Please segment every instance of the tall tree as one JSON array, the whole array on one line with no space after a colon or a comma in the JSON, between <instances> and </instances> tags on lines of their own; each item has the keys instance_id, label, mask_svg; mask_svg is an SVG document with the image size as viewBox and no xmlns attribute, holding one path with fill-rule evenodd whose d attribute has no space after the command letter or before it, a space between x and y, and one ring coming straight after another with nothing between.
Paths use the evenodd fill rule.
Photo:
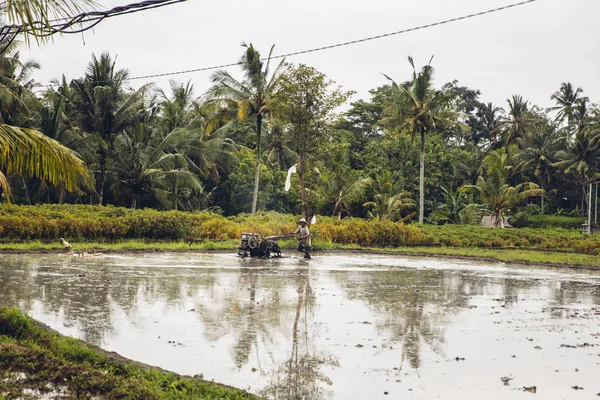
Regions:
<instances>
[{"instance_id":1,"label":"tall tree","mask_svg":"<svg viewBox=\"0 0 600 400\"><path fill-rule=\"evenodd\" d=\"M392 87L397 96L398 102L389 104L384 110L384 118L380 121L383 125L407 133L413 143L416 136L420 138L420 162L419 185L419 223L423 223L424 211L425 141L426 136L435 132L441 122L456 123L456 116L444 108L445 100L443 91L433 89L433 75L434 69L431 63L433 56L428 65L423 66L419 72L416 71L412 57L407 58L413 70L413 75L411 81L399 84L392 79L386 76L392 83Z\"/></svg>"},{"instance_id":2,"label":"tall tree","mask_svg":"<svg viewBox=\"0 0 600 400\"><path fill-rule=\"evenodd\" d=\"M107 53L103 53L98 59L94 54L91 61L88 65L85 77L71 81L72 95L71 101L79 124L84 131L98 137L98 166L96 176L96 192L98 204L103 205L109 154L113 145L114 137L126 127L136 123L144 107L143 98L147 85L130 93L125 93L125 82L129 76L129 72L123 69L118 71L115 66L116 61Z\"/></svg>"},{"instance_id":3,"label":"tall tree","mask_svg":"<svg viewBox=\"0 0 600 400\"><path fill-rule=\"evenodd\" d=\"M30 115L30 104L37 101L31 90L33 83L29 78L30 72L38 67L34 62L21 62L16 48L18 42L0 44L6 51L0 55L0 187L9 203L11 199L11 192L7 175L15 174L38 178L48 182L53 185L63 185L65 190L73 192L89 187L90 176L85 164L74 152L36 130L30 129L33 121ZM6 122L18 125L10 125Z\"/></svg>"},{"instance_id":4,"label":"tall tree","mask_svg":"<svg viewBox=\"0 0 600 400\"><path fill-rule=\"evenodd\" d=\"M583 129L575 134L567 149L558 151L555 156L559 161L552 165L557 167L567 174L573 174L581 187L581 211L586 210L586 187L595 172L600 164L600 143L595 138L592 131L588 129Z\"/></svg>"},{"instance_id":5,"label":"tall tree","mask_svg":"<svg viewBox=\"0 0 600 400\"><path fill-rule=\"evenodd\" d=\"M300 195L302 202L302 213L304 217L309 218L309 193L314 192L314 186L311 190L307 184L309 176L314 172L315 158L319 155L327 141L327 131L333 120L333 111L345 102L351 93L342 91L340 87L335 87L333 82L324 75L313 68L303 65L299 65L288 70L281 78L281 87L276 99L275 118L283 124L283 128L290 139L293 149L298 157L297 170L300 188Z\"/></svg>"},{"instance_id":6,"label":"tall tree","mask_svg":"<svg viewBox=\"0 0 600 400\"><path fill-rule=\"evenodd\" d=\"M555 125L545 121L541 121L534 130L528 133L522 140L521 146L522 150L516 154L517 168L527 176L531 176L538 179L539 185L542 189L546 190L550 178L553 172L553 164L555 160L554 156L558 149L561 138L560 134ZM544 214L544 193L541 193L541 213Z\"/></svg>"},{"instance_id":7,"label":"tall tree","mask_svg":"<svg viewBox=\"0 0 600 400\"><path fill-rule=\"evenodd\" d=\"M504 111L502 108L497 106L490 102L482 105L478 110L476 115L481 122L482 127L485 132L485 134L491 143L491 147L495 149L499 147L500 143L498 139L498 130Z\"/></svg>"},{"instance_id":8,"label":"tall tree","mask_svg":"<svg viewBox=\"0 0 600 400\"><path fill-rule=\"evenodd\" d=\"M242 44L247 49L239 62L245 76L241 82L237 80L224 70L216 71L211 78L213 85L208 92L208 100L218 109L229 111L232 119L236 118L241 121L252 115L256 118L256 160L254 189L252 205L252 214L256 213L260 175L261 139L263 120L271 112L273 97L277 93L279 86L279 79L284 67L284 59L279 63L271 75L270 72L270 63L274 46L271 47L266 64L261 60L260 53L251 45ZM214 120L206 126L209 132L215 129L218 120Z\"/></svg>"},{"instance_id":9,"label":"tall tree","mask_svg":"<svg viewBox=\"0 0 600 400\"><path fill-rule=\"evenodd\" d=\"M562 122L566 119L570 131L574 116L574 109L579 100L586 97L581 97L583 90L580 88L574 88L572 84L568 82L563 82L560 87L560 89L551 96L551 99L555 101L557 105L550 109L559 111L558 112L556 117L558 122Z\"/></svg>"},{"instance_id":10,"label":"tall tree","mask_svg":"<svg viewBox=\"0 0 600 400\"><path fill-rule=\"evenodd\" d=\"M186 132L182 130L175 130L163 137L161 133L140 122L117 136L115 140L115 160L111 168L115 175L117 180L115 188L121 193L125 193L130 199L132 208L136 208L140 197L144 192L151 193L164 205L177 209L177 192L172 189L188 188L197 191L202 191L202 185L197 176L190 168L191 164L186 156L177 151L177 147L185 140Z\"/></svg>"},{"instance_id":11,"label":"tall tree","mask_svg":"<svg viewBox=\"0 0 600 400\"><path fill-rule=\"evenodd\" d=\"M519 95L513 95L512 98L507 100L509 106L508 111L506 116L500 119L498 127L503 136L505 144L509 145L517 142L525 136L529 132L533 130L535 126L535 118L529 111L529 102L525 100Z\"/></svg>"}]
</instances>

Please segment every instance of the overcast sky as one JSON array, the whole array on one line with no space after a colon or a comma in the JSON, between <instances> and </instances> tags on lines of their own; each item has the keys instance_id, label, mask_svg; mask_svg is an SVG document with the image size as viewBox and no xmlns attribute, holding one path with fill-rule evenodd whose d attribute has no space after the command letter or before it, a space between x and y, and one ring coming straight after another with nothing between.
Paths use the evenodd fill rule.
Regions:
<instances>
[{"instance_id":1,"label":"overcast sky","mask_svg":"<svg viewBox=\"0 0 600 400\"><path fill-rule=\"evenodd\" d=\"M57 36L52 43L24 51L22 56L41 62L42 68L33 77L42 84L64 75L69 79L83 76L91 55L107 51L118 58L117 67L129 69L132 77L205 67L238 61L243 52L240 42L252 43L264 56L275 43L275 54L286 53L386 33L510 4L517 0L275 0L189 0L179 4L109 19L83 35ZM461 85L482 91L481 100L494 102L504 106L509 95L520 94L541 107L552 106L550 96L565 80L581 87L593 102L600 102L600 23L600 0L539 0L531 4L464 21L345 47L292 57L287 61L312 65L346 89L358 92L352 99L369 98L368 90L386 83L383 72L400 82L409 79L411 70L406 57L411 54L418 66L425 64L433 54L437 87L456 78ZM211 71L150 80L167 89L169 79L193 82L197 96L207 90ZM135 0L99 0L102 9L130 3ZM239 70L234 66L230 71L237 76ZM145 81L134 81L131 85L138 86Z\"/></svg>"}]
</instances>

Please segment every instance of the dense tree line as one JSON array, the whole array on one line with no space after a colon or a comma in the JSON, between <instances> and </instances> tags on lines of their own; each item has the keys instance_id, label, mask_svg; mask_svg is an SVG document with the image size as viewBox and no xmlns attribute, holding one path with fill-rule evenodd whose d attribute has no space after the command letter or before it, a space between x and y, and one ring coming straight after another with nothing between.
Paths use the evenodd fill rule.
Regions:
<instances>
[{"instance_id":1,"label":"dense tree line","mask_svg":"<svg viewBox=\"0 0 600 400\"><path fill-rule=\"evenodd\" d=\"M517 212L581 214L587 211L590 184L596 181L600 164L600 110L577 86L563 82L551 97L557 106L547 110L533 105L520 95L511 95L504 106L484 102L479 91L461 86L456 81L443 84L435 83L433 61L419 69L409 57L414 73L406 77L389 77L389 83L371 90L371 98L348 103L351 94L311 66L265 61L252 45L244 45L240 78L235 70L214 72L211 87L202 89L203 96L197 96L191 83L172 82L168 91L149 84L133 90L129 85L129 72L119 67L109 53L94 55L80 78L63 78L44 91L31 78L40 65L21 59L15 41L0 55L0 109L3 150L0 166L4 201L26 204L67 202L185 210L213 209L228 215L259 210L275 210L280 212L362 217L435 223L477 223L484 212L498 216ZM72 150L83 163L40 174L35 171L28 153L41 150L35 142L26 150L7 152L11 129L25 129L38 132ZM289 192L284 189L289 167L296 166ZM73 175L73 168L86 169Z\"/></svg>"}]
</instances>

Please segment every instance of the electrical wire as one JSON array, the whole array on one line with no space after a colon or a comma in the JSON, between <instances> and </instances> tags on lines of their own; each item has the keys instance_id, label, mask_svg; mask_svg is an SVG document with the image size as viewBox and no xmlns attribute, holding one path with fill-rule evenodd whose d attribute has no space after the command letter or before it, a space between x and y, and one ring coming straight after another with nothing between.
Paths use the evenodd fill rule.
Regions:
<instances>
[{"instance_id":1,"label":"electrical wire","mask_svg":"<svg viewBox=\"0 0 600 400\"><path fill-rule=\"evenodd\" d=\"M365 42L416 31L460 21L477 17L521 6L540 1L538 0L526 0L520 2L458 17L406 29L354 40L293 52L272 56L269 58L273 59L285 58L298 55L316 52ZM179 71L162 73L132 77L128 80L135 80L146 79L184 74L218 69L240 65L241 62L191 69ZM267 58L262 58L263 62L269 59Z\"/></svg>"},{"instance_id":2,"label":"electrical wire","mask_svg":"<svg viewBox=\"0 0 600 400\"><path fill-rule=\"evenodd\" d=\"M0 43L9 41L0 52L1 55L20 33L28 33L33 34L37 37L47 37L58 33L65 34L77 34L92 29L105 19L113 17L157 8L183 2L188 0L148 0L140 2L116 7L103 11L94 11L84 12L74 16L61 18L52 20L48 23L44 21L36 21L29 25L5 25L0 28Z\"/></svg>"},{"instance_id":3,"label":"electrical wire","mask_svg":"<svg viewBox=\"0 0 600 400\"><path fill-rule=\"evenodd\" d=\"M524 1L461 16L418 26L401 30L344 42L282 54L271 56L270 59L277 59L284 58L342 47L375 40L430 28L490 14L522 6L536 2L541 0L524 0ZM107 18L128 13L141 11L147 9L160 7L180 2L187 0L154 0L117 7L106 12L84 13L71 19L67 23L68 27L80 22L73 22L83 14L89 16L95 14L91 17L84 22L98 21L94 25ZM191 69L130 77L129 76L128 81L158 78L219 69L241 65L240 61L231 63ZM53 87L53 84L42 84L35 87ZM60 32L65 33L75 33L80 32L64 32L57 29L56 33ZM269 59L265 57L261 59L265 61ZM2 29L0 29L0 38L2 35Z\"/></svg>"}]
</instances>

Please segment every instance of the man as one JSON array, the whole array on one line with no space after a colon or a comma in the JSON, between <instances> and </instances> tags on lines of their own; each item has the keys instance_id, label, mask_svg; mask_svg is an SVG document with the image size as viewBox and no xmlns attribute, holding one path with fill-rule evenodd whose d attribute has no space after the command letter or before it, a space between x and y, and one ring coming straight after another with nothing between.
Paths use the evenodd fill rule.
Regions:
<instances>
[{"instance_id":1,"label":"man","mask_svg":"<svg viewBox=\"0 0 600 400\"><path fill-rule=\"evenodd\" d=\"M299 226L295 232L297 235L299 243L297 249L299 251L304 253L304 259L311 259L310 253L311 247L311 237L309 229L307 226L305 218L301 218L299 222Z\"/></svg>"}]
</instances>

